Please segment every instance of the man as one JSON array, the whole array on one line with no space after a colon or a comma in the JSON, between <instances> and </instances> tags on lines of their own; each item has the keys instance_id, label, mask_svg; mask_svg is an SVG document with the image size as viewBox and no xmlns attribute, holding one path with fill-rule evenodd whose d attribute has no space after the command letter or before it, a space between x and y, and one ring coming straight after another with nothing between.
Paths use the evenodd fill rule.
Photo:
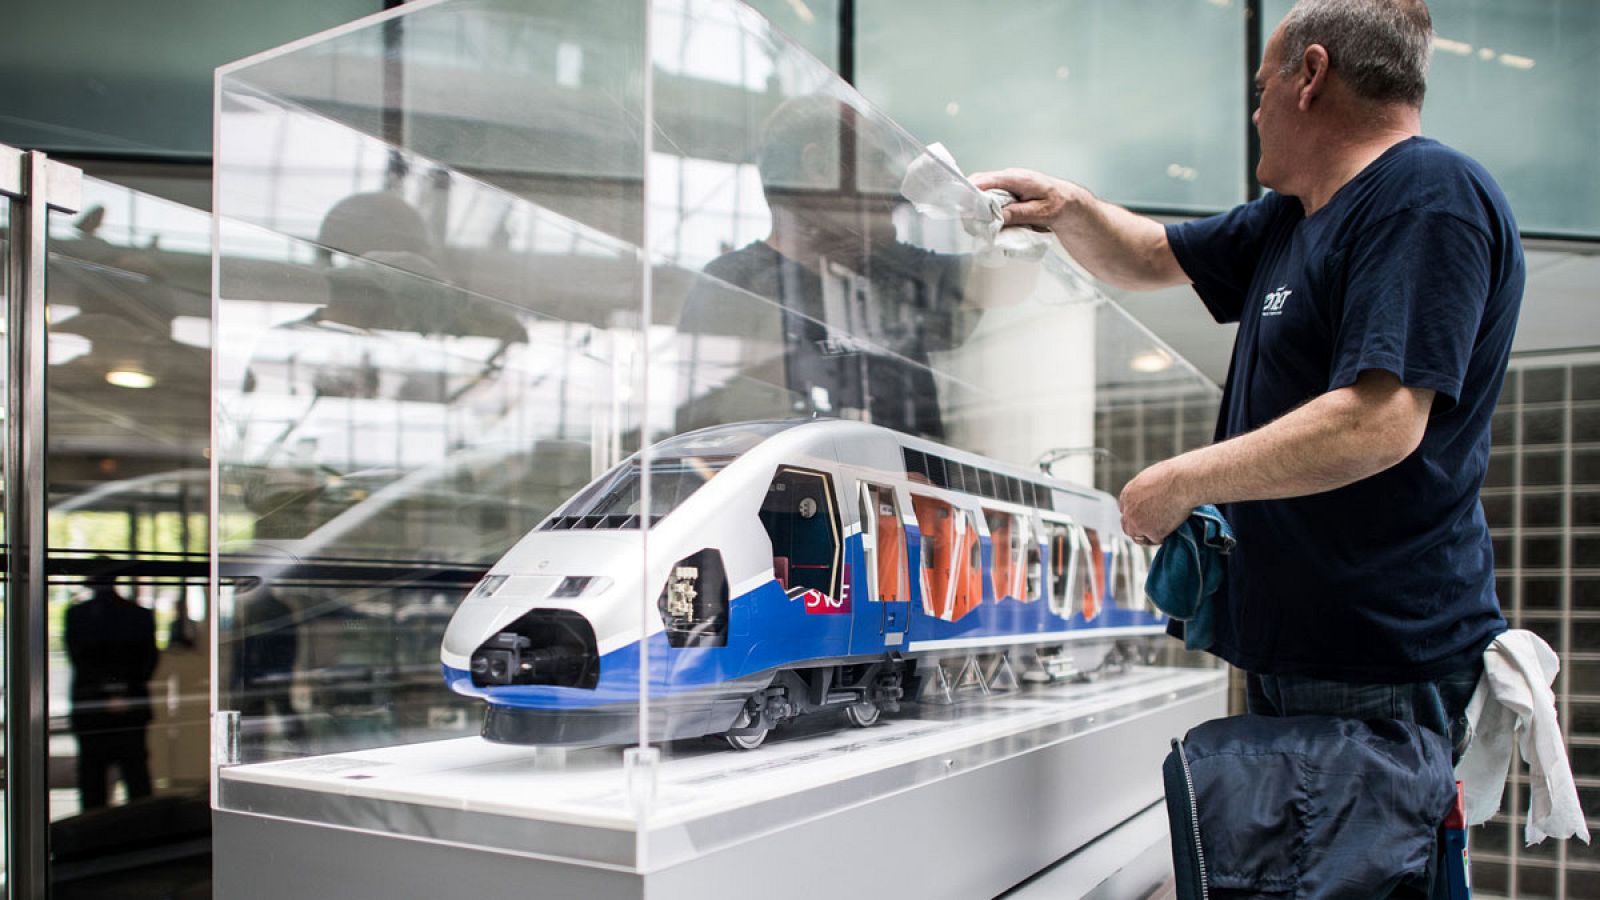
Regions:
<instances>
[{"instance_id":1,"label":"man","mask_svg":"<svg viewBox=\"0 0 1600 900\"><path fill-rule=\"evenodd\" d=\"M146 739L146 729L152 718L148 684L158 662L154 617L151 611L118 594L109 575L93 575L85 582L92 592L90 598L69 608L65 617L64 638L72 671L70 724L78 742L77 776L82 808L86 811L107 806L110 767L117 767L130 801L152 794Z\"/></svg>"},{"instance_id":2,"label":"man","mask_svg":"<svg viewBox=\"0 0 1600 900\"><path fill-rule=\"evenodd\" d=\"M687 295L678 325L688 365L677 430L772 415L818 414L860 419L936 440L946 432L929 355L959 345L973 330L980 314L966 299L973 268L968 258L935 253L899 240L893 214L903 200L896 191L900 172L914 148L876 121L827 95L803 95L786 101L765 121L757 164L771 217L769 236L712 260ZM721 359L729 342L741 345L732 365Z\"/></svg>"},{"instance_id":3,"label":"man","mask_svg":"<svg viewBox=\"0 0 1600 900\"><path fill-rule=\"evenodd\" d=\"M1518 234L1505 199L1486 171L1466 156L1419 135L1432 21L1421 0L1301 0L1271 35L1258 74L1259 180L1276 192L1210 219L1165 227L1098 199L1077 185L1018 170L974 177L981 188L1007 188L1025 200L1005 210L1011 223L1048 225L1076 258L1101 278L1126 287L1153 288L1190 282L1219 322L1240 322L1214 445L1153 465L1127 484L1121 496L1124 531L1142 543L1158 543L1201 504L1218 503L1239 537L1218 602L1215 653L1249 673L1249 711L1272 715L1320 714L1411 719L1462 744L1465 711L1487 644L1506 627L1495 597L1489 535L1478 496L1488 457L1490 416L1501 386L1525 279Z\"/></svg>"}]
</instances>

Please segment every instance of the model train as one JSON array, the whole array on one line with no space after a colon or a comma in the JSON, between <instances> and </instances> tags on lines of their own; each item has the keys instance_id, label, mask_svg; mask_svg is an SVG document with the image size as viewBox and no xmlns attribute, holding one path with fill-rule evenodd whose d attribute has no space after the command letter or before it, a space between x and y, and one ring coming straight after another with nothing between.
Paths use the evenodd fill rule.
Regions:
<instances>
[{"instance_id":1,"label":"model train","mask_svg":"<svg viewBox=\"0 0 1600 900\"><path fill-rule=\"evenodd\" d=\"M1106 494L872 425L841 420L790 420L733 424L684 433L650 448L649 532L642 530L642 460L638 454L602 475L554 512L498 561L453 614L440 653L450 688L488 701L483 736L511 743L594 744L636 742L640 726L641 656L648 660L647 735L653 741L719 734L737 749L755 748L773 727L803 714L835 708L863 727L944 672L940 660L984 658L986 679L1020 650L1024 677L1039 680L1090 667L1120 640L1160 633L1165 620L1143 597L1148 554L1121 535L1116 499Z\"/></svg>"}]
</instances>

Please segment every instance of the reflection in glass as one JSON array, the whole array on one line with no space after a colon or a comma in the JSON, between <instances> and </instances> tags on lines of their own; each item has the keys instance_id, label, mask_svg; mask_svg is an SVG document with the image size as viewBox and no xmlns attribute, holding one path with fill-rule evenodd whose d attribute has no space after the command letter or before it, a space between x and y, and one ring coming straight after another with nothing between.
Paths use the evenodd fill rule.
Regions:
<instances>
[{"instance_id":1,"label":"reflection in glass","mask_svg":"<svg viewBox=\"0 0 1600 900\"><path fill-rule=\"evenodd\" d=\"M1048 615L1046 596L1047 546L1030 521L1067 494L1028 476L1048 450L1092 448L1097 404L1107 395L1189 391L1202 381L1178 360L1160 375L1128 368L1128 358L1162 349L1094 291L1063 254L1016 258L998 247L995 204L746 7L724 0L566 5L556 14L503 0L444 2L394 10L391 27L356 27L224 70L219 80L216 402L218 706L241 712L241 766L217 772L218 803L230 809L336 764L505 754L507 778L543 764L583 771L585 794L559 803L622 834L648 837L617 744L666 744L668 762L761 743L774 727L811 715L793 698L865 729L914 687L904 671L872 668L888 647L914 642L913 620L958 644L1020 612ZM956 491L1014 517L1005 596L995 597L988 524ZM512 799L506 814L541 826L562 772ZM914 166L930 176L936 202L914 202L902 188ZM391 817L380 805L365 828L426 828L432 819ZM350 773L340 788L379 801L387 784ZM604 849L556 842L521 850L585 858ZM1072 457L1054 473L1088 483L1094 455ZM523 53L466 53L492 32ZM866 583L865 529L875 528L873 591ZM905 476L911 452L922 456L924 481ZM340 817L361 803L293 814ZM885 490L863 507L863 478ZM919 592L918 565L939 585Z\"/></svg>"},{"instance_id":2,"label":"reflection in glass","mask_svg":"<svg viewBox=\"0 0 1600 900\"><path fill-rule=\"evenodd\" d=\"M50 752L56 773L50 792L52 879L58 890L93 889L97 879L117 877L113 859L135 846L190 848L206 836L209 652L201 637L210 609L206 577L210 226L209 215L86 177L81 213L52 215L47 279L48 553ZM203 858L186 876L205 881Z\"/></svg>"},{"instance_id":3,"label":"reflection in glass","mask_svg":"<svg viewBox=\"0 0 1600 900\"><path fill-rule=\"evenodd\" d=\"M479 722L440 679L438 648L451 613L494 561L580 488L639 449L642 372L638 215L642 161L637 126L642 5L612 1L542 12L493 0L479 4L440 4L409 11L395 27L360 27L290 52L260 57L226 72L217 168L219 220L217 459L220 487L219 703L242 713L241 750L246 761L475 733ZM391 110L401 112L399 130L383 125Z\"/></svg>"}]
</instances>

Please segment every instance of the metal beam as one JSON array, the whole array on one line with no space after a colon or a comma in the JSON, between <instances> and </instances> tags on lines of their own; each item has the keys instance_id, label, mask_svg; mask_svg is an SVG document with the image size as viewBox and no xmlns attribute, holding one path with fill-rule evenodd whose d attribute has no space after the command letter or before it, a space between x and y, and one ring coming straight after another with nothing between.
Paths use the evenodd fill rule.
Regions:
<instances>
[{"instance_id":1,"label":"metal beam","mask_svg":"<svg viewBox=\"0 0 1600 900\"><path fill-rule=\"evenodd\" d=\"M10 546L5 560L4 637L6 785L5 802L7 820L6 877L9 898L46 898L49 890L48 823L48 736L46 563L47 537L45 376L47 360L46 275L49 214L52 209L75 212L81 198L81 171L49 161L42 153L19 154L10 148L0 148L0 170L8 159L19 159L21 182L11 202L9 271L6 316L7 381L5 385L4 498L6 538Z\"/></svg>"}]
</instances>

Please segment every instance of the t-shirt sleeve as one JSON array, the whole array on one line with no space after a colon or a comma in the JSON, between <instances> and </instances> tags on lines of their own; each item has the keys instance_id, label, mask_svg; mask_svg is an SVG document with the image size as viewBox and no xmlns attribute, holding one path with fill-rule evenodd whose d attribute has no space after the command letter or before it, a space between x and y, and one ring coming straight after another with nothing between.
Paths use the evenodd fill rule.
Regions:
<instances>
[{"instance_id":1,"label":"t-shirt sleeve","mask_svg":"<svg viewBox=\"0 0 1600 900\"><path fill-rule=\"evenodd\" d=\"M1210 313L1220 323L1236 322L1240 319L1253 272L1260 258L1273 221L1288 200L1277 193L1269 193L1256 200L1215 216L1166 226L1166 236L1176 258Z\"/></svg>"},{"instance_id":2,"label":"t-shirt sleeve","mask_svg":"<svg viewBox=\"0 0 1600 900\"><path fill-rule=\"evenodd\" d=\"M1449 213L1411 208L1394 214L1367 228L1344 254L1342 304L1338 311L1328 390L1352 385L1362 371L1377 369L1392 372L1408 387L1430 389L1446 400L1445 409L1458 400L1490 289L1491 251L1489 236L1479 228Z\"/></svg>"}]
</instances>

